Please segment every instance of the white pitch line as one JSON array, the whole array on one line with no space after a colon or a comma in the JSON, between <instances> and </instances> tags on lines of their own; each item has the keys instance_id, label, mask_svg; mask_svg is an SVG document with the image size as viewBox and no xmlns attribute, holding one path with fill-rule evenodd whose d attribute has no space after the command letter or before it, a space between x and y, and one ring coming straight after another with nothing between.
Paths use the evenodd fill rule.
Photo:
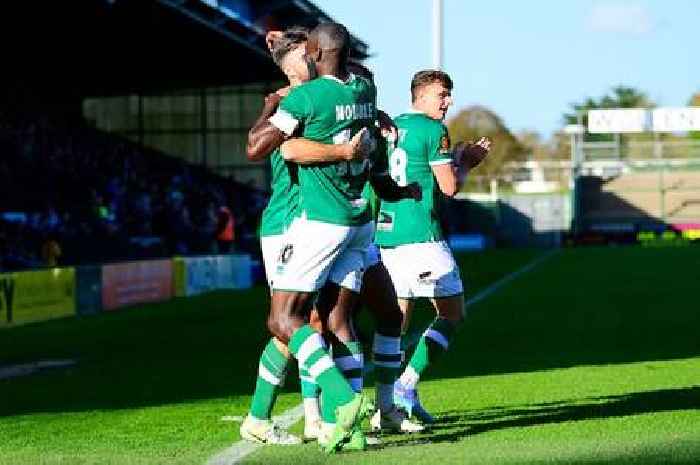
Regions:
<instances>
[{"instance_id":1,"label":"white pitch line","mask_svg":"<svg viewBox=\"0 0 700 465\"><path fill-rule=\"evenodd\" d=\"M502 287L523 274L530 271L555 254L559 252L559 249L555 249L539 256L521 268L507 275L481 291L469 299L465 301L465 308L469 307L482 301Z\"/></svg>"},{"instance_id":2,"label":"white pitch line","mask_svg":"<svg viewBox=\"0 0 700 465\"><path fill-rule=\"evenodd\" d=\"M483 300L508 283L525 273L530 271L559 251L556 249L543 254L538 257L523 267L507 275L478 293L471 298L465 301L465 308L473 305ZM224 450L216 454L207 461L206 465L235 465L264 445L241 440ZM303 404L300 404L295 407L286 411L281 415L273 419L282 428L288 428L300 420L304 414ZM232 417L226 417L226 421L232 421Z\"/></svg>"},{"instance_id":3,"label":"white pitch line","mask_svg":"<svg viewBox=\"0 0 700 465\"><path fill-rule=\"evenodd\" d=\"M238 463L244 458L264 445L241 440L237 442L228 448L216 454L207 461L206 465L232 465ZM281 415L274 418L275 423L285 429L289 428L301 419L304 414L303 404L300 404L295 407L286 411Z\"/></svg>"}]
</instances>

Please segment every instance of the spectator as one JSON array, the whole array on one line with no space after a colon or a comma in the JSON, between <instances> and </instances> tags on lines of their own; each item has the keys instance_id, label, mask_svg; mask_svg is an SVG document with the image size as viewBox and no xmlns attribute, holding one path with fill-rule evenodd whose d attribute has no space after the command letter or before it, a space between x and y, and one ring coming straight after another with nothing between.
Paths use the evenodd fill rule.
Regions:
<instances>
[{"instance_id":1,"label":"spectator","mask_svg":"<svg viewBox=\"0 0 700 465\"><path fill-rule=\"evenodd\" d=\"M46 236L46 238L42 246L41 255L45 265L49 267L58 267L59 259L62 255L62 250L55 236L51 234Z\"/></svg>"},{"instance_id":2,"label":"spectator","mask_svg":"<svg viewBox=\"0 0 700 465\"><path fill-rule=\"evenodd\" d=\"M221 206L219 209L219 214L217 232L217 240L219 249L219 253L223 253L225 254L230 253L235 237L235 223L234 218L230 210L227 206Z\"/></svg>"}]
</instances>

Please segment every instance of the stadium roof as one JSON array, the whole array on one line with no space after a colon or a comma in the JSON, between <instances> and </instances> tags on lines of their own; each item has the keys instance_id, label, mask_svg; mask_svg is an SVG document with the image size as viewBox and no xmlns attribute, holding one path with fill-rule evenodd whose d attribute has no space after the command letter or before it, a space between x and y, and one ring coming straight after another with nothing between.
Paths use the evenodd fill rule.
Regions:
<instances>
[{"instance_id":1,"label":"stadium roof","mask_svg":"<svg viewBox=\"0 0 700 465\"><path fill-rule=\"evenodd\" d=\"M5 61L3 80L14 79L22 81L22 85L65 96L108 95L266 81L281 79L281 75L268 56L264 39L265 31L297 25L310 26L332 19L308 0L81 0L40 2L22 0L6 3L0 16L0 38L11 47ZM353 55L360 59L368 57L367 44L354 37Z\"/></svg>"}]
</instances>

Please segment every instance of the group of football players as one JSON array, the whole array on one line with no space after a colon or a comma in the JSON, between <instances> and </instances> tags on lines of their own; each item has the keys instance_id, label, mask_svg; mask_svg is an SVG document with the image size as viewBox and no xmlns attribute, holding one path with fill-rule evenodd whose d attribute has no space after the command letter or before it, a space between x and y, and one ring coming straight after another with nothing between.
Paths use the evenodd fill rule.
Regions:
<instances>
[{"instance_id":1,"label":"group of football players","mask_svg":"<svg viewBox=\"0 0 700 465\"><path fill-rule=\"evenodd\" d=\"M336 23L324 23L309 31L299 27L267 34L267 42L274 61L288 78L289 85L267 96L260 115L249 132L247 152L249 160L271 160L272 194L261 223L261 248L271 296L267 326L272 336L261 354L256 385L249 413L240 428L242 438L264 444L294 444L315 439L325 451L364 450L368 442L360 424L375 408L363 393L364 353L353 325L353 313L363 305L376 321L371 354L376 387L376 409L370 422L372 429L417 434L435 420L420 404L416 386L424 371L447 349L464 315L463 289L458 267L442 235L436 208L440 195L455 196L468 170L480 163L490 150L490 139L452 145L443 121L452 101L452 81L446 73L436 70L419 71L410 81L411 110L393 119L376 108L376 91L371 72L350 60L350 37L345 27ZM298 362L305 417L303 439L277 427L271 420L271 412L292 357ZM418 342L409 359L405 362L400 340L408 325L414 303L417 298L429 298L437 314Z\"/></svg>"}]
</instances>

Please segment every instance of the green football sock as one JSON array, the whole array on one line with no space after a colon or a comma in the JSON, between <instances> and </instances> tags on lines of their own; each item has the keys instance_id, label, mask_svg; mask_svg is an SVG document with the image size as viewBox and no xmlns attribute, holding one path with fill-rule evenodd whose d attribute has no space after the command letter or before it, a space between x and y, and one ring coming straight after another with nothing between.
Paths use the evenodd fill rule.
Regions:
<instances>
[{"instance_id":1,"label":"green football sock","mask_svg":"<svg viewBox=\"0 0 700 465\"><path fill-rule=\"evenodd\" d=\"M309 325L305 325L294 332L289 341L289 349L296 358L301 366L307 369L309 373L319 386L321 390L331 397L332 401L338 405L343 405L351 401L355 395L351 387L325 349L321 335L316 332Z\"/></svg>"},{"instance_id":2,"label":"green football sock","mask_svg":"<svg viewBox=\"0 0 700 465\"><path fill-rule=\"evenodd\" d=\"M375 384L377 405L380 411L388 411L394 405L393 398L393 394L394 384L400 372L402 357L400 343L401 338L394 336L386 336L375 332L373 344L373 358L375 370Z\"/></svg>"},{"instance_id":3,"label":"green football sock","mask_svg":"<svg viewBox=\"0 0 700 465\"><path fill-rule=\"evenodd\" d=\"M299 373L301 388L301 394L304 399L311 398L318 398L320 394L320 389L317 383L313 379L310 374L308 370L302 366L299 366Z\"/></svg>"},{"instance_id":4,"label":"green football sock","mask_svg":"<svg viewBox=\"0 0 700 465\"><path fill-rule=\"evenodd\" d=\"M428 328L420 339L405 371L401 376L401 381L403 385L413 388L417 383L419 378L430 363L434 362L437 358L448 350L449 344L455 332L455 325L451 322L442 318L437 318Z\"/></svg>"},{"instance_id":5,"label":"green football sock","mask_svg":"<svg viewBox=\"0 0 700 465\"><path fill-rule=\"evenodd\" d=\"M362 374L363 364L363 354L361 345L358 341L343 342L339 341L333 344L332 349L333 359L335 364L356 393L361 392L363 379ZM325 423L335 423L335 409L339 404L333 401L333 397L324 391L322 391L321 398L321 407L322 418Z\"/></svg>"},{"instance_id":6,"label":"green football sock","mask_svg":"<svg viewBox=\"0 0 700 465\"><path fill-rule=\"evenodd\" d=\"M289 359L279 350L271 338L263 351L260 358L257 381L251 404L250 414L254 417L261 420L266 420L270 419L272 409L277 397L289 363Z\"/></svg>"}]
</instances>

